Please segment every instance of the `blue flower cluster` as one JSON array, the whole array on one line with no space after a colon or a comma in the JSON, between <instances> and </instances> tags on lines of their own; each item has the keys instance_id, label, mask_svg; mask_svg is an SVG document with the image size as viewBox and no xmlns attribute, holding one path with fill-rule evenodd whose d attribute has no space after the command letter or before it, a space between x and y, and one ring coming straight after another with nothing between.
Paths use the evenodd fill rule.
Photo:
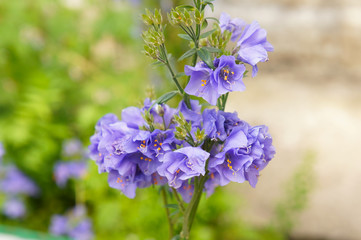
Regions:
<instances>
[{"instance_id":1,"label":"blue flower cluster","mask_svg":"<svg viewBox=\"0 0 361 240\"><path fill-rule=\"evenodd\" d=\"M39 189L35 183L22 172L14 165L3 165L2 158L5 153L4 149L2 144L0 142L0 193L4 193L6 196L5 202L3 203L2 210L3 214L10 218L16 219L24 217L26 213L26 208L24 202L24 196L37 196L39 192Z\"/></svg>"},{"instance_id":2,"label":"blue flower cluster","mask_svg":"<svg viewBox=\"0 0 361 240\"><path fill-rule=\"evenodd\" d=\"M130 107L123 110L121 121L114 114L108 114L99 120L96 126L96 133L91 137L90 156L97 164L100 172L107 172L110 187L121 190L128 198L135 198L136 188L142 188L154 185L162 185L167 184L178 191L186 202L189 202L193 193L193 178L199 176L209 176L204 189L210 195L216 186L223 186L231 182L240 182L249 181L250 185L255 187L259 176L259 171L263 169L273 157L275 151L272 145L272 139L265 126L252 127L237 117L237 113L229 113L213 109L206 109L201 113L201 106L197 100L191 100L191 108L187 108L184 102L180 102L179 106L176 110L164 104L158 105L147 99L143 108ZM181 116L185 123L189 125L189 134L196 144L192 145L186 140L175 136L181 126L180 122L175 120L175 116ZM145 119L148 112L153 121L150 125ZM199 138L196 132L204 132L204 137ZM152 131L151 125L156 126Z\"/></svg>"},{"instance_id":3,"label":"blue flower cluster","mask_svg":"<svg viewBox=\"0 0 361 240\"><path fill-rule=\"evenodd\" d=\"M53 235L60 236L64 235L76 240L90 240L94 238L94 234L92 228L92 223L90 219L86 215L86 208L82 205L78 205L70 210L64 215L52 215L51 222L49 230Z\"/></svg>"},{"instance_id":4,"label":"blue flower cluster","mask_svg":"<svg viewBox=\"0 0 361 240\"><path fill-rule=\"evenodd\" d=\"M55 164L54 169L54 177L56 184L60 187L64 187L69 179L81 179L85 177L88 171L87 170L88 168L86 160L88 157L88 153L84 150L83 145L80 140L76 139L72 139L64 141L62 149L63 151L63 155L64 159L68 159L70 161L59 161Z\"/></svg>"},{"instance_id":5,"label":"blue flower cluster","mask_svg":"<svg viewBox=\"0 0 361 240\"><path fill-rule=\"evenodd\" d=\"M91 219L86 216L86 206L79 203L85 200L78 197L77 204L73 209L68 210L65 215L56 214L52 216L49 230L53 235L60 236L66 236L76 240L90 240L94 238ZM54 178L58 186L62 188L65 186L70 179L84 179L88 172L87 162L84 160L88 158L88 154L80 140L76 139L65 140L62 147L62 158L70 161L58 161L54 167ZM75 187L76 190L75 195L80 194L79 189ZM81 182L75 182L75 184L79 184Z\"/></svg>"},{"instance_id":6,"label":"blue flower cluster","mask_svg":"<svg viewBox=\"0 0 361 240\"><path fill-rule=\"evenodd\" d=\"M184 70L186 75L190 77L190 81L184 90L186 93L200 97L204 99L212 105L216 105L219 97L224 94L235 91L245 91L245 86L243 82L243 77L246 72L246 68L244 62L252 66L252 77L256 76L258 71L257 62L264 62L268 60L268 52L273 51L273 47L267 40L267 34L265 30L261 28L255 20L252 24L247 25L243 20L237 18L232 20L229 15L225 13L223 13L220 18L220 27L222 32L227 31L231 32L231 40L237 43L237 47L232 52L236 52L236 57L223 55L219 58L215 58L213 62L214 68L212 68L203 62L199 62L194 67L186 65Z\"/></svg>"}]
</instances>

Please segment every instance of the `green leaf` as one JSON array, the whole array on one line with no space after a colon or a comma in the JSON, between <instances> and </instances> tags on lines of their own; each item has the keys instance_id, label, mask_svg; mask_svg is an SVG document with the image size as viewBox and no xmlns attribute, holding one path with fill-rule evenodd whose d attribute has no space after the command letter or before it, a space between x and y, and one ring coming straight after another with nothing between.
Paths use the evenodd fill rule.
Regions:
<instances>
[{"instance_id":1,"label":"green leaf","mask_svg":"<svg viewBox=\"0 0 361 240\"><path fill-rule=\"evenodd\" d=\"M156 104L161 104L165 103L171 99L179 93L178 91L172 91L170 92L169 92L163 95L157 99L153 105Z\"/></svg>"},{"instance_id":2,"label":"green leaf","mask_svg":"<svg viewBox=\"0 0 361 240\"><path fill-rule=\"evenodd\" d=\"M205 19L202 24L202 29L205 29L208 25L208 21Z\"/></svg>"},{"instance_id":3,"label":"green leaf","mask_svg":"<svg viewBox=\"0 0 361 240\"><path fill-rule=\"evenodd\" d=\"M176 9L187 9L193 11L195 9L194 6L188 5L179 5L181 6L177 6Z\"/></svg>"},{"instance_id":4,"label":"green leaf","mask_svg":"<svg viewBox=\"0 0 361 240\"><path fill-rule=\"evenodd\" d=\"M205 38L212 34L212 33L216 31L216 29L213 29L200 35L200 38Z\"/></svg>"},{"instance_id":5,"label":"green leaf","mask_svg":"<svg viewBox=\"0 0 361 240\"><path fill-rule=\"evenodd\" d=\"M216 21L217 23L221 23L218 21L220 20L214 17L207 17L204 19L210 19Z\"/></svg>"},{"instance_id":6,"label":"green leaf","mask_svg":"<svg viewBox=\"0 0 361 240\"><path fill-rule=\"evenodd\" d=\"M159 61L157 61L151 64L153 66L158 66L162 64L165 64Z\"/></svg>"},{"instance_id":7,"label":"green leaf","mask_svg":"<svg viewBox=\"0 0 361 240\"><path fill-rule=\"evenodd\" d=\"M197 50L198 55L209 67L213 69L214 67L210 54L206 49L202 48Z\"/></svg>"},{"instance_id":8,"label":"green leaf","mask_svg":"<svg viewBox=\"0 0 361 240\"><path fill-rule=\"evenodd\" d=\"M186 40L193 41L193 40L189 35L185 34L178 34L179 37Z\"/></svg>"},{"instance_id":9,"label":"green leaf","mask_svg":"<svg viewBox=\"0 0 361 240\"><path fill-rule=\"evenodd\" d=\"M196 53L196 49L194 48L189 50L181 56L178 60L179 61L180 61L187 58L192 56Z\"/></svg>"},{"instance_id":10,"label":"green leaf","mask_svg":"<svg viewBox=\"0 0 361 240\"><path fill-rule=\"evenodd\" d=\"M179 209L179 206L176 204L168 204L164 206L167 208Z\"/></svg>"},{"instance_id":11,"label":"green leaf","mask_svg":"<svg viewBox=\"0 0 361 240\"><path fill-rule=\"evenodd\" d=\"M220 53L223 51L217 48L211 47L203 47L203 48L212 53Z\"/></svg>"}]
</instances>

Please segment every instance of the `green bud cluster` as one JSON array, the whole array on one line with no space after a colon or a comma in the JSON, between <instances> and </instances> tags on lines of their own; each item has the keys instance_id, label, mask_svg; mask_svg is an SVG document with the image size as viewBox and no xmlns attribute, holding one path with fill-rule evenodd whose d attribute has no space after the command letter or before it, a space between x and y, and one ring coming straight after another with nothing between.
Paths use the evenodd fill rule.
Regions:
<instances>
[{"instance_id":1,"label":"green bud cluster","mask_svg":"<svg viewBox=\"0 0 361 240\"><path fill-rule=\"evenodd\" d=\"M180 140L184 140L188 137L189 139L188 133L190 133L191 129L191 123L186 121L182 113L180 111L179 115L175 115L174 117L174 121L178 124L177 128L176 126L175 137Z\"/></svg>"},{"instance_id":2,"label":"green bud cluster","mask_svg":"<svg viewBox=\"0 0 361 240\"><path fill-rule=\"evenodd\" d=\"M165 38L163 32L157 31L155 29L151 28L146 31L142 33L142 37L145 43L148 45L156 46L156 47L161 45L165 42Z\"/></svg>"},{"instance_id":3,"label":"green bud cluster","mask_svg":"<svg viewBox=\"0 0 361 240\"><path fill-rule=\"evenodd\" d=\"M151 28L146 31L142 33L142 37L144 41L145 45L144 46L144 54L154 59L158 59L160 54L159 55L159 51L158 47L163 44L164 44L165 40L165 38L163 32L157 31L155 29Z\"/></svg>"},{"instance_id":4,"label":"green bud cluster","mask_svg":"<svg viewBox=\"0 0 361 240\"><path fill-rule=\"evenodd\" d=\"M188 10L190 9L184 8L175 8L177 9L172 9L170 13L168 15L169 22L173 25L183 25L187 27L191 27L194 23L201 25L203 23L204 19L204 12L199 10L195 8Z\"/></svg>"},{"instance_id":5,"label":"green bud cluster","mask_svg":"<svg viewBox=\"0 0 361 240\"><path fill-rule=\"evenodd\" d=\"M161 10L155 9L155 10L154 14L147 9L146 10L146 14L142 14L142 19L145 24L149 26L152 25L161 25L163 21L162 14L161 15Z\"/></svg>"},{"instance_id":6,"label":"green bud cluster","mask_svg":"<svg viewBox=\"0 0 361 240\"><path fill-rule=\"evenodd\" d=\"M217 30L211 34L208 38L208 42L211 47L217 48L223 50L225 49L231 37L231 33L228 31L224 31L223 35L221 31L221 30L218 25L216 26L215 26Z\"/></svg>"},{"instance_id":7,"label":"green bud cluster","mask_svg":"<svg viewBox=\"0 0 361 240\"><path fill-rule=\"evenodd\" d=\"M150 115L150 111L144 111L144 114L142 114L143 118L149 126L150 128L149 130L153 131L154 129L154 117L151 113Z\"/></svg>"},{"instance_id":8,"label":"green bud cluster","mask_svg":"<svg viewBox=\"0 0 361 240\"><path fill-rule=\"evenodd\" d=\"M206 136L205 131L203 128L202 132L198 127L197 130L195 133L195 140L199 143L203 142L203 140L204 140Z\"/></svg>"}]
</instances>

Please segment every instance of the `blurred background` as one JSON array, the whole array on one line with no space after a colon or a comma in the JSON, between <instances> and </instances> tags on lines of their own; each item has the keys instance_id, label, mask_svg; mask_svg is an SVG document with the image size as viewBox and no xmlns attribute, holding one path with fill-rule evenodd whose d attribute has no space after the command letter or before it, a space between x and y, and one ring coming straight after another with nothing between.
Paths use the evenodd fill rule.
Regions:
<instances>
[{"instance_id":1,"label":"blurred background","mask_svg":"<svg viewBox=\"0 0 361 240\"><path fill-rule=\"evenodd\" d=\"M141 53L142 43L140 36L143 27L139 17L145 7L150 9L157 7L167 11L174 5L188 1L153 1L59 0L55 1L33 0L29 1L0 1L0 138L5 152L0 168L0 179L6 178L6 166L15 166L35 184L39 190L36 196L20 196L27 211L21 218L10 218L4 211L9 195L0 191L0 239L5 239L4 234L39 239L60 239L48 234L53 214L63 214L80 202L86 206L96 239L167 239L167 227L164 210L157 191L151 188L138 191L135 200L128 199L116 190L109 188L106 175L99 174L95 163L88 161L87 173L61 187L56 182L55 167L57 163L79 160L79 156L70 156L65 145L70 140L79 140L85 149L97 120L106 113L113 112L119 116L124 107L140 104L151 87L155 87L157 96L174 87L164 69L150 66L150 61ZM269 127L277 152L276 157L264 171L255 190L246 184L232 184L216 191L211 197L202 199L192 239L230 239L361 239L361 209L358 205L361 200L360 182L361 152L358 139L361 133L361 55L361 2L354 0L311 1L267 0L216 0L214 13L207 13L218 18L222 11L250 22L256 19L268 32L268 40L275 48L275 52L270 54L270 62L258 64L260 70L256 78L245 78L246 92L231 94L226 111L238 111L239 117L253 125L264 124ZM169 51L177 58L186 50L188 44L179 39L174 28L168 27L167 34ZM183 61L177 66L180 71L187 62Z\"/></svg>"}]
</instances>

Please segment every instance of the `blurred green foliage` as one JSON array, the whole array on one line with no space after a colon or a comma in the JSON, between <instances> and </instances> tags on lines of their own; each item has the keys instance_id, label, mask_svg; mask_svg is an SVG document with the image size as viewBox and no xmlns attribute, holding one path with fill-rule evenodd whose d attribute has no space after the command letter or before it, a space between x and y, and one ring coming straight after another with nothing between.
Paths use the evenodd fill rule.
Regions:
<instances>
[{"instance_id":1,"label":"blurred green foliage","mask_svg":"<svg viewBox=\"0 0 361 240\"><path fill-rule=\"evenodd\" d=\"M84 1L84 6L73 8L68 6L62 1L33 0L31 1L0 1L0 141L4 143L6 151L5 161L14 163L41 187L41 196L27 201L28 211L27 217L20 222L8 219L0 215L0 222L9 226L17 226L42 232L47 232L51 215L63 213L75 204L75 188L81 190L85 196L89 212L93 220L97 239L119 239L123 240L152 239L166 239L168 235L164 208L156 189L151 188L138 191L136 199L128 199L117 191L108 187L106 174L98 174L97 166L91 161L89 165L89 173L84 181L69 185L64 189L60 189L55 185L52 175L54 163L60 159L62 142L70 138L79 138L86 146L89 142L89 138L94 132L94 125L99 118L110 111L120 116L122 108L136 104L143 100L146 87L152 84L156 87L158 95L171 83L161 79L168 76L163 72L158 75L148 67L149 63L141 53L142 45L140 37L141 29L139 15L142 10L121 1L104 1L100 0ZM239 207L243 200L229 201L235 196L226 189L217 189L215 194L208 199L202 199L193 234L193 239L205 240L218 239L284 239L284 232L288 233L292 226L288 224L294 209L300 210L308 193L299 195L298 191L290 193L290 198L300 200L296 205L281 204L277 211L280 226L272 226L261 229L252 226L240 217ZM167 29L166 35L170 44L168 49L179 57L186 45L180 41L173 29ZM297 176L293 182L299 187L304 183ZM146 1L150 5L159 5L158 1Z\"/></svg>"}]
</instances>

